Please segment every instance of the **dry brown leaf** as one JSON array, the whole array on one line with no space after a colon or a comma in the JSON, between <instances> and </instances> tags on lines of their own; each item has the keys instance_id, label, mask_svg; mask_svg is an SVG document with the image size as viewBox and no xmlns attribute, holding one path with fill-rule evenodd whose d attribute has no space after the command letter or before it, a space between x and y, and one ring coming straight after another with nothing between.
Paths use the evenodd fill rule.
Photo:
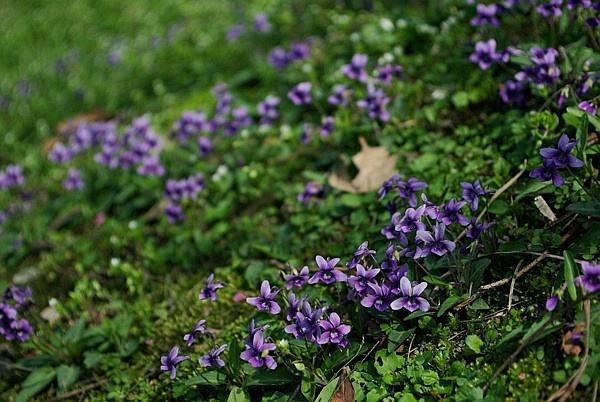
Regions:
<instances>
[{"instance_id":1,"label":"dry brown leaf","mask_svg":"<svg viewBox=\"0 0 600 402\"><path fill-rule=\"evenodd\" d=\"M390 155L386 149L380 146L374 147L369 146L364 138L360 136L359 140L362 150L351 158L358 170L358 175L350 181L346 175L339 175L335 173L330 174L328 181L331 186L342 191L355 193L359 192L364 193L377 190L385 181L397 173L395 167L398 160L398 156Z\"/></svg>"},{"instance_id":2,"label":"dry brown leaf","mask_svg":"<svg viewBox=\"0 0 600 402\"><path fill-rule=\"evenodd\" d=\"M550 207L542 196L537 196L534 198L534 202L540 213L552 222L554 222L558 219L554 213Z\"/></svg>"},{"instance_id":3,"label":"dry brown leaf","mask_svg":"<svg viewBox=\"0 0 600 402\"><path fill-rule=\"evenodd\" d=\"M349 379L349 370L346 366L342 371L338 385L336 390L332 396L330 402L354 402L354 391L351 383Z\"/></svg>"},{"instance_id":4,"label":"dry brown leaf","mask_svg":"<svg viewBox=\"0 0 600 402\"><path fill-rule=\"evenodd\" d=\"M573 330L568 331L563 335L562 340L562 348L566 355L577 356L581 353L582 349L581 343L576 343L572 336L576 333L580 333L584 332L585 328L585 324L579 322Z\"/></svg>"}]
</instances>

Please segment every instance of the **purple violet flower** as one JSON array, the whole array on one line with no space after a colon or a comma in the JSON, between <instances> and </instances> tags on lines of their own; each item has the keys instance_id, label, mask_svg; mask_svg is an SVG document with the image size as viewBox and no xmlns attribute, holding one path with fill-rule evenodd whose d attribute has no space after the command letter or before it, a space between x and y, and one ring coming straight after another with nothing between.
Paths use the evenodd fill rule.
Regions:
<instances>
[{"instance_id":1,"label":"purple violet flower","mask_svg":"<svg viewBox=\"0 0 600 402\"><path fill-rule=\"evenodd\" d=\"M288 301L288 308L286 316L286 321L292 321L296 319L301 306L305 302L305 298L298 299L294 293L290 292L287 299Z\"/></svg>"},{"instance_id":2,"label":"purple violet flower","mask_svg":"<svg viewBox=\"0 0 600 402\"><path fill-rule=\"evenodd\" d=\"M333 131L334 129L334 121L335 123L334 117L330 116L324 116L322 120L321 125L319 129L320 131L320 135L323 137L329 137Z\"/></svg>"},{"instance_id":3,"label":"purple violet flower","mask_svg":"<svg viewBox=\"0 0 600 402\"><path fill-rule=\"evenodd\" d=\"M361 305L368 308L374 308L380 312L386 311L389 307L394 298L394 296L390 288L387 284L383 283L370 283L367 285L371 288L371 293L365 296L361 301Z\"/></svg>"},{"instance_id":4,"label":"purple violet flower","mask_svg":"<svg viewBox=\"0 0 600 402\"><path fill-rule=\"evenodd\" d=\"M368 76L366 68L368 61L368 56L365 54L355 54L352 58L350 63L342 66L341 71L348 78L362 82L366 82L368 80Z\"/></svg>"},{"instance_id":5,"label":"purple violet flower","mask_svg":"<svg viewBox=\"0 0 600 402\"><path fill-rule=\"evenodd\" d=\"M399 175L395 175L383 182L382 186L378 189L378 196L380 201L395 187L397 186L400 179Z\"/></svg>"},{"instance_id":6,"label":"purple violet flower","mask_svg":"<svg viewBox=\"0 0 600 402\"><path fill-rule=\"evenodd\" d=\"M276 68L281 70L285 68L289 65L291 61L289 57L287 52L281 47L276 47L271 50L268 56L268 60L269 64L270 64Z\"/></svg>"},{"instance_id":7,"label":"purple violet flower","mask_svg":"<svg viewBox=\"0 0 600 402\"><path fill-rule=\"evenodd\" d=\"M557 148L542 148L540 151L540 155L546 160L550 160L555 167L560 168L570 167L573 168L579 168L583 167L583 162L571 154L571 152L578 142L578 140L570 141L567 135L563 134L558 141Z\"/></svg>"},{"instance_id":8,"label":"purple violet flower","mask_svg":"<svg viewBox=\"0 0 600 402\"><path fill-rule=\"evenodd\" d=\"M580 109L587 113L588 115L595 116L597 112L597 109L595 105L587 101L583 101L578 104L579 109Z\"/></svg>"},{"instance_id":9,"label":"purple violet flower","mask_svg":"<svg viewBox=\"0 0 600 402\"><path fill-rule=\"evenodd\" d=\"M184 335L183 338L189 348L196 340L199 335L210 335L210 332L206 329L206 320L199 320L195 325L191 332Z\"/></svg>"},{"instance_id":10,"label":"purple violet flower","mask_svg":"<svg viewBox=\"0 0 600 402\"><path fill-rule=\"evenodd\" d=\"M386 109L386 105L390 102L390 98L385 93L382 89L378 89L369 84L367 88L367 97L356 102L358 107L366 111L369 118L375 120L379 120L386 123L390 118L390 114Z\"/></svg>"},{"instance_id":11,"label":"purple violet flower","mask_svg":"<svg viewBox=\"0 0 600 402\"><path fill-rule=\"evenodd\" d=\"M169 202L165 207L164 212L168 222L171 223L181 222L185 220L185 216L183 210L181 206L173 202Z\"/></svg>"},{"instance_id":12,"label":"purple violet flower","mask_svg":"<svg viewBox=\"0 0 600 402\"><path fill-rule=\"evenodd\" d=\"M411 312L417 311L417 309L425 312L430 309L430 304L426 299L420 296L427 286L427 282L422 282L413 286L408 278L405 276L401 278L400 289L403 296L393 301L390 306L392 310L399 310L403 308Z\"/></svg>"},{"instance_id":13,"label":"purple violet flower","mask_svg":"<svg viewBox=\"0 0 600 402\"><path fill-rule=\"evenodd\" d=\"M288 93L288 98L296 105L301 105L310 103L312 100L311 92L312 86L311 82L301 82L291 89Z\"/></svg>"},{"instance_id":14,"label":"purple violet flower","mask_svg":"<svg viewBox=\"0 0 600 402\"><path fill-rule=\"evenodd\" d=\"M214 273L210 274L204 287L199 294L199 299L202 300L211 299L209 300L216 301L217 299L217 293L218 289L225 287L221 282L214 282Z\"/></svg>"},{"instance_id":15,"label":"purple violet flower","mask_svg":"<svg viewBox=\"0 0 600 402\"><path fill-rule=\"evenodd\" d=\"M478 4L476 9L477 13L475 17L471 19L470 24L472 26L481 26L490 25L497 28L500 24L499 17L501 13L502 9L496 4Z\"/></svg>"},{"instance_id":16,"label":"purple violet flower","mask_svg":"<svg viewBox=\"0 0 600 402\"><path fill-rule=\"evenodd\" d=\"M473 218L470 223L466 232L466 236L467 238L475 240L479 238L483 232L488 231L495 224L494 222L486 223L477 223L475 218Z\"/></svg>"},{"instance_id":17,"label":"purple violet flower","mask_svg":"<svg viewBox=\"0 0 600 402\"><path fill-rule=\"evenodd\" d=\"M561 187L564 183L564 178L558 173L558 169L552 160L548 159L544 159L542 165L535 168L531 171L529 176L532 178L536 178L540 181L550 181L557 187Z\"/></svg>"},{"instance_id":18,"label":"purple violet flower","mask_svg":"<svg viewBox=\"0 0 600 402\"><path fill-rule=\"evenodd\" d=\"M563 0L551 0L547 3L538 5L536 9L539 14L546 18L551 17L557 17L562 15L561 7L562 7Z\"/></svg>"},{"instance_id":19,"label":"purple violet flower","mask_svg":"<svg viewBox=\"0 0 600 402\"><path fill-rule=\"evenodd\" d=\"M356 291L357 294L361 295L365 293L369 288L369 284L374 282L374 279L380 271L380 269L366 269L362 264L357 264L355 267L356 271L356 275L350 276L347 281L349 286Z\"/></svg>"},{"instance_id":20,"label":"purple violet flower","mask_svg":"<svg viewBox=\"0 0 600 402\"><path fill-rule=\"evenodd\" d=\"M276 96L268 95L262 102L258 103L257 107L257 111L260 117L260 124L270 125L279 117L279 113L277 108L280 103L280 98Z\"/></svg>"},{"instance_id":21,"label":"purple violet flower","mask_svg":"<svg viewBox=\"0 0 600 402\"><path fill-rule=\"evenodd\" d=\"M265 280L261 283L260 294L258 297L251 297L246 299L247 303L252 305L256 307L260 311L266 312L270 314L278 314L281 310L281 309L277 302L274 301L280 290L274 288L272 292L269 281Z\"/></svg>"},{"instance_id":22,"label":"purple violet flower","mask_svg":"<svg viewBox=\"0 0 600 402\"><path fill-rule=\"evenodd\" d=\"M214 150L214 146L210 138L205 136L199 136L197 140L198 149L201 156L204 157L208 156Z\"/></svg>"},{"instance_id":23,"label":"purple violet flower","mask_svg":"<svg viewBox=\"0 0 600 402\"><path fill-rule=\"evenodd\" d=\"M225 344L218 347L215 347L209 351L205 356L200 357L199 362L204 368L221 368L225 366L225 362L219 357L225 350L229 345Z\"/></svg>"},{"instance_id":24,"label":"purple violet flower","mask_svg":"<svg viewBox=\"0 0 600 402\"><path fill-rule=\"evenodd\" d=\"M467 226L470 222L468 218L463 215L460 211L467 203L463 201L449 200L448 203L442 206L438 213L437 220L442 223L446 225L457 223L463 226Z\"/></svg>"},{"instance_id":25,"label":"purple violet flower","mask_svg":"<svg viewBox=\"0 0 600 402\"><path fill-rule=\"evenodd\" d=\"M59 142L55 143L48 156L51 161L58 164L64 164L70 161L74 154L70 148Z\"/></svg>"},{"instance_id":26,"label":"purple violet flower","mask_svg":"<svg viewBox=\"0 0 600 402\"><path fill-rule=\"evenodd\" d=\"M347 278L346 274L341 272L336 269L336 264L341 260L338 258L329 259L325 260L322 256L318 255L316 257L316 262L318 267L318 271L309 279L308 283L311 284L322 283L328 285L332 284L336 282L346 282Z\"/></svg>"},{"instance_id":27,"label":"purple violet flower","mask_svg":"<svg viewBox=\"0 0 600 402\"><path fill-rule=\"evenodd\" d=\"M165 168L161 165L158 157L153 155L149 155L143 157L141 161L141 165L137 169L137 173L143 176L153 176L160 177L165 174Z\"/></svg>"},{"instance_id":28,"label":"purple violet flower","mask_svg":"<svg viewBox=\"0 0 600 402\"><path fill-rule=\"evenodd\" d=\"M249 363L252 367L257 368L265 366L273 371L277 367L277 363L272 356L268 355L268 352L276 349L276 344L265 342L264 336L262 331L256 331L252 337L251 343L245 343L246 350L239 355L241 359Z\"/></svg>"},{"instance_id":29,"label":"purple violet flower","mask_svg":"<svg viewBox=\"0 0 600 402\"><path fill-rule=\"evenodd\" d=\"M356 251L354 252L353 257L346 265L346 267L351 269L355 267L360 261L370 256L374 256L376 254L375 250L370 250L368 247L368 241L364 241L364 242L360 244Z\"/></svg>"},{"instance_id":30,"label":"purple violet flower","mask_svg":"<svg viewBox=\"0 0 600 402\"><path fill-rule=\"evenodd\" d=\"M77 169L71 167L68 172L67 177L62 183L64 188L69 191L76 190L82 190L85 185L83 180L81 176L81 172Z\"/></svg>"},{"instance_id":31,"label":"purple violet flower","mask_svg":"<svg viewBox=\"0 0 600 402\"><path fill-rule=\"evenodd\" d=\"M469 203L472 211L476 211L478 208L479 198L484 196L492 192L484 189L481 184L479 179L474 182L475 183L461 182L460 184L463 191L462 194L463 200Z\"/></svg>"},{"instance_id":32,"label":"purple violet flower","mask_svg":"<svg viewBox=\"0 0 600 402\"><path fill-rule=\"evenodd\" d=\"M470 61L479 65L480 69L485 70L491 67L492 64L501 60L503 56L495 50L497 45L495 39L490 39L487 41L480 41L476 43L475 47L475 51L470 55L469 59Z\"/></svg>"},{"instance_id":33,"label":"purple violet flower","mask_svg":"<svg viewBox=\"0 0 600 402\"><path fill-rule=\"evenodd\" d=\"M600 291L600 264L594 262L590 262L583 261L581 264L583 272L583 276L580 276L580 281L583 285L588 293L594 293Z\"/></svg>"},{"instance_id":34,"label":"purple violet flower","mask_svg":"<svg viewBox=\"0 0 600 402\"><path fill-rule=\"evenodd\" d=\"M402 66L398 65L386 64L388 65L377 66L375 73L375 77L377 81L386 86L391 84L393 78L400 80L403 75L403 70Z\"/></svg>"},{"instance_id":35,"label":"purple violet flower","mask_svg":"<svg viewBox=\"0 0 600 402\"><path fill-rule=\"evenodd\" d=\"M420 230L424 230L426 229L425 225L420 221L425 211L425 205L422 205L416 209L412 208L407 208L404 214L395 227L395 231L400 231L404 233L409 233Z\"/></svg>"},{"instance_id":36,"label":"purple violet flower","mask_svg":"<svg viewBox=\"0 0 600 402\"><path fill-rule=\"evenodd\" d=\"M550 312L555 310L560 300L559 296L557 295L552 295L552 296L548 298L545 304L545 309Z\"/></svg>"},{"instance_id":37,"label":"purple violet flower","mask_svg":"<svg viewBox=\"0 0 600 402\"><path fill-rule=\"evenodd\" d=\"M307 206L313 198L323 196L323 187L313 182L308 182L305 187L304 191L298 195L297 200Z\"/></svg>"},{"instance_id":38,"label":"purple violet flower","mask_svg":"<svg viewBox=\"0 0 600 402\"><path fill-rule=\"evenodd\" d=\"M294 269L291 274L283 275L286 282L286 287L288 290L294 288L300 288L308 283L309 277L309 266L304 266L299 273Z\"/></svg>"},{"instance_id":39,"label":"purple violet flower","mask_svg":"<svg viewBox=\"0 0 600 402\"><path fill-rule=\"evenodd\" d=\"M332 105L339 106L345 106L347 105L352 94L351 90L347 88L347 85L339 84L334 86L331 93L328 98L328 103Z\"/></svg>"},{"instance_id":40,"label":"purple violet flower","mask_svg":"<svg viewBox=\"0 0 600 402\"><path fill-rule=\"evenodd\" d=\"M409 205L414 208L417 204L416 192L420 191L424 189L428 186L425 182L419 180L411 176L406 182L402 181L398 181L396 183L400 197L409 201Z\"/></svg>"},{"instance_id":41,"label":"purple violet flower","mask_svg":"<svg viewBox=\"0 0 600 402\"><path fill-rule=\"evenodd\" d=\"M244 34L246 29L245 26L241 23L236 23L228 29L226 36L226 37L229 42L233 42L235 41Z\"/></svg>"},{"instance_id":42,"label":"purple violet flower","mask_svg":"<svg viewBox=\"0 0 600 402\"><path fill-rule=\"evenodd\" d=\"M428 231L417 231L416 238L418 245L414 257L416 259L427 256L432 253L440 257L455 249L455 243L444 238L446 226L442 223L437 223L434 229L434 233L433 235Z\"/></svg>"},{"instance_id":43,"label":"purple violet flower","mask_svg":"<svg viewBox=\"0 0 600 402\"><path fill-rule=\"evenodd\" d=\"M254 28L257 32L266 33L270 32L272 27L271 26L270 22L268 21L268 17L265 13L261 12L255 14L254 19Z\"/></svg>"},{"instance_id":44,"label":"purple violet flower","mask_svg":"<svg viewBox=\"0 0 600 402\"><path fill-rule=\"evenodd\" d=\"M348 346L348 342L345 337L351 332L351 326L346 324L341 324L341 319L337 313L332 312L326 320L320 320L319 325L322 329L321 334L316 342L321 345L329 343L338 345L339 347L344 348Z\"/></svg>"},{"instance_id":45,"label":"purple violet flower","mask_svg":"<svg viewBox=\"0 0 600 402\"><path fill-rule=\"evenodd\" d=\"M174 346L171 350L168 355L161 356L161 362L160 371L169 371L171 380L176 378L176 366L183 361L189 359L189 356L185 355L179 355L179 346Z\"/></svg>"},{"instance_id":46,"label":"purple violet flower","mask_svg":"<svg viewBox=\"0 0 600 402\"><path fill-rule=\"evenodd\" d=\"M320 327L318 324L324 312L323 308L313 310L308 301L304 300L301 303L301 309L292 317L293 323L288 325L284 329L286 333L292 334L297 339L304 339L311 342L316 342L320 335Z\"/></svg>"}]
</instances>

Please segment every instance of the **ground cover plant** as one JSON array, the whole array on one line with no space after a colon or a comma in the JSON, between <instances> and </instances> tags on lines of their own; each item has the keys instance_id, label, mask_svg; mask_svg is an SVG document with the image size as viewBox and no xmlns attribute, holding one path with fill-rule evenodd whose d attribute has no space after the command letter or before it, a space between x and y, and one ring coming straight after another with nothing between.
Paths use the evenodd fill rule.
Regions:
<instances>
[{"instance_id":1,"label":"ground cover plant","mask_svg":"<svg viewBox=\"0 0 600 402\"><path fill-rule=\"evenodd\" d=\"M600 2L589 0L510 1L260 0L237 2L171 0L154 4L57 0L50 3L10 3L0 11L7 22L0 46L3 56L0 84L0 288L0 393L2 400L411 401L596 401L600 376L600 241L599 132Z\"/></svg>"}]
</instances>

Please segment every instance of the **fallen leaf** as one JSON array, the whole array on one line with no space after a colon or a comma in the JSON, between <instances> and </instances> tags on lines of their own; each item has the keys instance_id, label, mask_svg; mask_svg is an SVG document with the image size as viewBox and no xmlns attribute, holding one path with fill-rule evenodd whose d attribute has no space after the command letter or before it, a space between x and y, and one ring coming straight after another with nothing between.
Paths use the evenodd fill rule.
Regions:
<instances>
[{"instance_id":1,"label":"fallen leaf","mask_svg":"<svg viewBox=\"0 0 600 402\"><path fill-rule=\"evenodd\" d=\"M581 335L585 329L585 325L582 323L577 324L573 330L568 331L563 335L562 340L562 348L565 354L573 356L579 356L582 350L582 346ZM576 337L573 336L577 333Z\"/></svg>"},{"instance_id":2,"label":"fallen leaf","mask_svg":"<svg viewBox=\"0 0 600 402\"><path fill-rule=\"evenodd\" d=\"M342 372L338 386L331 399L330 402L354 402L354 391L351 383L349 379L349 368L345 367Z\"/></svg>"},{"instance_id":3,"label":"fallen leaf","mask_svg":"<svg viewBox=\"0 0 600 402\"><path fill-rule=\"evenodd\" d=\"M558 219L554 213L550 207L542 196L536 196L534 200L534 202L540 213L552 222L554 222Z\"/></svg>"},{"instance_id":4,"label":"fallen leaf","mask_svg":"<svg viewBox=\"0 0 600 402\"><path fill-rule=\"evenodd\" d=\"M380 188L384 181L388 179L397 173L395 167L398 160L398 156L390 155L386 148L380 146L374 147L369 146L364 138L360 136L359 140L362 150L351 158L359 173L351 181L345 173L340 174L334 173L330 174L328 180L330 185L335 188L346 192L357 193L364 193L374 191Z\"/></svg>"}]
</instances>

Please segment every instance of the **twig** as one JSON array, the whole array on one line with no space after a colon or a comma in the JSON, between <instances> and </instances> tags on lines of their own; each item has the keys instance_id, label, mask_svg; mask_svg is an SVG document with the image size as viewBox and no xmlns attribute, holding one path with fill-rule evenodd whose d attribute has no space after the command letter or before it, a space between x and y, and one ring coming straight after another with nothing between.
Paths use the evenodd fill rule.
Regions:
<instances>
[{"instance_id":1,"label":"twig","mask_svg":"<svg viewBox=\"0 0 600 402\"><path fill-rule=\"evenodd\" d=\"M407 354L407 359L410 355L411 351L413 342L416 336L416 334L413 334L413 336L409 345L408 351Z\"/></svg>"},{"instance_id":2,"label":"twig","mask_svg":"<svg viewBox=\"0 0 600 402\"><path fill-rule=\"evenodd\" d=\"M513 185L514 185L521 176L525 173L526 169L524 168L520 171L503 185L502 187L495 192L479 215L477 217L475 223L478 223L485 214L496 199L497 199ZM464 229L458 236L454 241L456 243L464 237L466 233L467 229ZM525 164L527 162L525 159Z\"/></svg>"},{"instance_id":3,"label":"twig","mask_svg":"<svg viewBox=\"0 0 600 402\"><path fill-rule=\"evenodd\" d=\"M517 271L515 276L514 274L512 278L505 278L489 284L481 286L480 289L467 299L457 305L453 310L457 311L463 308L469 304L485 291L499 287L508 284L514 277L514 281L524 275L545 259L547 255L546 253L543 253L533 261L526 266L521 270Z\"/></svg>"},{"instance_id":4,"label":"twig","mask_svg":"<svg viewBox=\"0 0 600 402\"><path fill-rule=\"evenodd\" d=\"M520 260L515 269L513 275L511 282L509 293L507 311L511 311L510 310L512 306L512 303L514 288L516 281L517 277L516 276L522 264L523 260Z\"/></svg>"}]
</instances>

